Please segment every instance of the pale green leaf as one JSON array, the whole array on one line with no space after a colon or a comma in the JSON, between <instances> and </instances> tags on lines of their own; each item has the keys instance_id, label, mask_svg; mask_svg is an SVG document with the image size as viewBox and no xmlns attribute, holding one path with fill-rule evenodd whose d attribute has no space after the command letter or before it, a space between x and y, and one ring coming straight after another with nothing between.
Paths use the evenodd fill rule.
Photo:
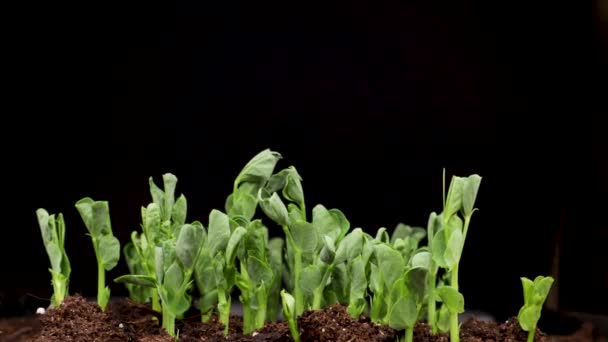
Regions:
<instances>
[{"instance_id":1,"label":"pale green leaf","mask_svg":"<svg viewBox=\"0 0 608 342\"><path fill-rule=\"evenodd\" d=\"M224 251L228 243L230 236L230 227L229 220L228 216L220 211L213 209L209 216L209 220L207 242L209 250L212 255L216 255L220 251Z\"/></svg>"},{"instance_id":2,"label":"pale green leaf","mask_svg":"<svg viewBox=\"0 0 608 342\"><path fill-rule=\"evenodd\" d=\"M281 155L268 149L265 149L250 160L240 172L235 181L235 189L243 182L248 182L265 183L271 176L276 164L281 157Z\"/></svg>"},{"instance_id":3,"label":"pale green leaf","mask_svg":"<svg viewBox=\"0 0 608 342\"><path fill-rule=\"evenodd\" d=\"M255 257L251 256L247 260L247 271L256 286L263 284L271 284L273 280L274 274L272 270L268 264L261 260Z\"/></svg>"},{"instance_id":4,"label":"pale green leaf","mask_svg":"<svg viewBox=\"0 0 608 342\"><path fill-rule=\"evenodd\" d=\"M449 269L451 269L458 265L464 245L464 238L460 230L454 230L450 236L448 240L444 255L445 261Z\"/></svg>"},{"instance_id":5,"label":"pale green leaf","mask_svg":"<svg viewBox=\"0 0 608 342\"><path fill-rule=\"evenodd\" d=\"M464 178L455 176L453 176L450 184L447 196L444 210L443 214L449 218L460 210L462 205L462 193L464 181Z\"/></svg>"},{"instance_id":6,"label":"pale green leaf","mask_svg":"<svg viewBox=\"0 0 608 342\"><path fill-rule=\"evenodd\" d=\"M229 239L226 249L226 265L233 265L236 256L236 252L239 245L243 237L247 232L246 228L241 227L237 227L232 233Z\"/></svg>"},{"instance_id":7,"label":"pale green leaf","mask_svg":"<svg viewBox=\"0 0 608 342\"><path fill-rule=\"evenodd\" d=\"M261 188L258 198L260 206L265 214L272 220L278 224L282 226L287 226L289 222L289 218L287 209L285 205L278 195L277 193L273 193L270 197L266 198L262 196L262 190Z\"/></svg>"},{"instance_id":8,"label":"pale green leaf","mask_svg":"<svg viewBox=\"0 0 608 342\"><path fill-rule=\"evenodd\" d=\"M480 184L482 178L478 175L474 174L465 179L463 186L462 195L462 205L463 211L465 216L471 216L474 210L475 201L479 190Z\"/></svg>"},{"instance_id":9,"label":"pale green leaf","mask_svg":"<svg viewBox=\"0 0 608 342\"><path fill-rule=\"evenodd\" d=\"M431 255L432 254L427 251L422 251L413 255L410 262L412 267L421 267L430 270L431 266Z\"/></svg>"},{"instance_id":10,"label":"pale green leaf","mask_svg":"<svg viewBox=\"0 0 608 342\"><path fill-rule=\"evenodd\" d=\"M407 328L413 328L418 318L418 312L415 300L411 297L400 297L392 307L389 316L389 320L388 325L392 328L398 330L403 330Z\"/></svg>"},{"instance_id":11,"label":"pale green leaf","mask_svg":"<svg viewBox=\"0 0 608 342\"><path fill-rule=\"evenodd\" d=\"M187 211L187 202L186 198L183 194L176 200L172 210L172 217L173 224L181 227L182 226L186 223Z\"/></svg>"},{"instance_id":12,"label":"pale green leaf","mask_svg":"<svg viewBox=\"0 0 608 342\"><path fill-rule=\"evenodd\" d=\"M175 198L175 192L177 180L176 176L170 173L163 174L164 194L164 205L162 209L163 221L166 221L170 219L172 215Z\"/></svg>"},{"instance_id":13,"label":"pale green leaf","mask_svg":"<svg viewBox=\"0 0 608 342\"><path fill-rule=\"evenodd\" d=\"M295 244L298 249L304 253L312 253L316 250L318 242L318 238L317 233L314 226L308 222L302 221L296 221L291 224L289 228Z\"/></svg>"},{"instance_id":14,"label":"pale green leaf","mask_svg":"<svg viewBox=\"0 0 608 342\"><path fill-rule=\"evenodd\" d=\"M120 245L119 240L115 237L111 235L104 235L99 238L98 247L98 252L103 266L106 271L113 269L117 264L119 260L120 256Z\"/></svg>"},{"instance_id":15,"label":"pale green leaf","mask_svg":"<svg viewBox=\"0 0 608 342\"><path fill-rule=\"evenodd\" d=\"M323 273L324 268L319 264L312 264L302 269L300 280L300 287L303 293L307 295L312 295L313 291L317 288L325 284L321 284Z\"/></svg>"},{"instance_id":16,"label":"pale green leaf","mask_svg":"<svg viewBox=\"0 0 608 342\"><path fill-rule=\"evenodd\" d=\"M186 224L182 226L176 244L176 253L178 257L185 269L191 269L200 250L203 240L203 230L201 226Z\"/></svg>"},{"instance_id":17,"label":"pale green leaf","mask_svg":"<svg viewBox=\"0 0 608 342\"><path fill-rule=\"evenodd\" d=\"M450 312L454 313L460 313L464 312L464 298L462 294L455 289L451 287L447 286L441 286L437 288L437 292L441 299L444 304Z\"/></svg>"},{"instance_id":18,"label":"pale green leaf","mask_svg":"<svg viewBox=\"0 0 608 342\"><path fill-rule=\"evenodd\" d=\"M436 232L431 244L432 254L432 258L435 263L439 266L445 268L450 267L444 257L447 246L447 244L444 230L440 230Z\"/></svg>"},{"instance_id":19,"label":"pale green leaf","mask_svg":"<svg viewBox=\"0 0 608 342\"><path fill-rule=\"evenodd\" d=\"M156 287L156 278L146 275L134 274L130 274L128 275L124 275L114 279L114 282L119 283L123 283L132 284L145 287L154 288Z\"/></svg>"}]
</instances>

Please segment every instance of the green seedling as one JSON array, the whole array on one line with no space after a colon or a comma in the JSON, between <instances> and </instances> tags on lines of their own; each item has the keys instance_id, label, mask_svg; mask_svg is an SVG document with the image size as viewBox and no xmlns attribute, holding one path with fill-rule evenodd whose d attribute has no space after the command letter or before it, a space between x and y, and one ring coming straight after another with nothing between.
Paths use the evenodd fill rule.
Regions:
<instances>
[{"instance_id":1,"label":"green seedling","mask_svg":"<svg viewBox=\"0 0 608 342\"><path fill-rule=\"evenodd\" d=\"M453 176L447 195L444 199L444 209L440 217L441 226L433 237L431 244L432 258L437 265L446 269L450 273L449 289L443 288L432 289L431 293L436 293L446 306L450 316L450 341L459 342L459 333L458 314L464 312L464 300L458 286L458 269L472 215L476 210L474 206L481 180L480 176L472 175L466 178ZM464 217L464 221L460 218L459 213Z\"/></svg>"},{"instance_id":2,"label":"green seedling","mask_svg":"<svg viewBox=\"0 0 608 342\"><path fill-rule=\"evenodd\" d=\"M80 214L91 237L98 265L98 291L97 300L100 307L104 312L110 297L110 291L109 287L105 286L105 272L114 268L117 264L120 257L120 244L117 238L113 236L111 226L108 201L94 201L88 197L82 199L76 203L76 207Z\"/></svg>"},{"instance_id":3,"label":"green seedling","mask_svg":"<svg viewBox=\"0 0 608 342\"><path fill-rule=\"evenodd\" d=\"M186 224L178 229L180 235L175 239L167 239L159 246L155 246L155 276L131 274L116 278L114 282L129 283L150 288L155 288L160 298L162 309L162 327L172 336L176 336L175 325L176 318L181 318L186 311L190 308L192 299L189 293L193 282L192 278L194 271L194 267L200 254L201 245L205 239L205 229L200 222L195 221L191 224Z\"/></svg>"},{"instance_id":4,"label":"green seedling","mask_svg":"<svg viewBox=\"0 0 608 342\"><path fill-rule=\"evenodd\" d=\"M218 210L212 210L209 216L208 236L202 247L199 258L195 265L195 278L201 297L199 303L203 321L209 319L213 308L217 306L220 321L225 327L224 334L228 334L231 303L231 293L236 281L236 274L235 261L237 249L245 232L244 227L238 227L231 232L230 219L226 214Z\"/></svg>"},{"instance_id":5,"label":"green seedling","mask_svg":"<svg viewBox=\"0 0 608 342\"><path fill-rule=\"evenodd\" d=\"M282 289L281 293L283 312L283 314L288 323L288 326L292 336L294 342L300 342L300 337L295 310L295 300L293 296Z\"/></svg>"},{"instance_id":6,"label":"green seedling","mask_svg":"<svg viewBox=\"0 0 608 342\"><path fill-rule=\"evenodd\" d=\"M552 277L537 276L533 281L527 278L523 277L521 279L524 297L524 305L519 311L517 318L522 329L528 332L527 342L533 342L537 325L540 318L543 305L549 293L554 280Z\"/></svg>"},{"instance_id":7,"label":"green seedling","mask_svg":"<svg viewBox=\"0 0 608 342\"><path fill-rule=\"evenodd\" d=\"M418 266L409 269L402 278L396 282L391 290L388 317L388 325L394 329L399 330L405 330L404 338L405 342L412 342L414 329L423 306L426 293L426 285L428 273L428 269Z\"/></svg>"},{"instance_id":8,"label":"green seedling","mask_svg":"<svg viewBox=\"0 0 608 342\"><path fill-rule=\"evenodd\" d=\"M149 189L153 201L141 209L142 230L141 234L135 231L131 234L131 241L124 246L123 251L131 274L142 274L152 277L156 277L155 254L155 248L168 240L176 239L179 233L179 229L185 224L187 212L187 198L182 194L175 201L175 192L177 181L177 177L169 172L162 176L164 189L160 189L154 182L152 177L149 178ZM151 288L129 283L125 283L133 300L140 302L151 301L153 310L161 312L160 300L156 288Z\"/></svg>"},{"instance_id":9,"label":"green seedling","mask_svg":"<svg viewBox=\"0 0 608 342\"><path fill-rule=\"evenodd\" d=\"M69 260L65 250L65 225L63 216L60 212L57 216L53 215L49 215L45 209L40 208L36 212L44 245L50 260L51 266L49 270L52 278L51 282L53 289L53 294L51 298L51 307L55 308L59 307L68 294L68 287L70 278L71 268Z\"/></svg>"}]
</instances>

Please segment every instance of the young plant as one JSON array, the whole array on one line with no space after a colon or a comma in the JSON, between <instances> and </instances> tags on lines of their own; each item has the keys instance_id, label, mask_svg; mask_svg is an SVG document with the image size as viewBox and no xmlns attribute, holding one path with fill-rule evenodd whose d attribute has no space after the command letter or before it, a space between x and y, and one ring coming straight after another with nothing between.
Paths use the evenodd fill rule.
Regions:
<instances>
[{"instance_id":1,"label":"young plant","mask_svg":"<svg viewBox=\"0 0 608 342\"><path fill-rule=\"evenodd\" d=\"M149 186L152 202L146 207L141 207L142 233L132 232L131 241L125 245L123 251L131 274L142 274L152 277L156 277L155 254L155 248L165 241L177 238L178 230L185 224L187 212L187 198L182 194L175 201L175 192L177 181L177 177L169 172L162 176L164 189L160 189L154 182L152 177L149 178ZM140 302L152 301L152 309L161 312L161 307L158 293L156 289L130 283L125 283L133 299Z\"/></svg>"},{"instance_id":2,"label":"young plant","mask_svg":"<svg viewBox=\"0 0 608 342\"><path fill-rule=\"evenodd\" d=\"M293 338L294 342L300 342L300 338L299 331L297 324L297 319L295 313L295 300L293 296L282 289L281 294L283 310L283 314L288 323L288 326Z\"/></svg>"},{"instance_id":3,"label":"young plant","mask_svg":"<svg viewBox=\"0 0 608 342\"><path fill-rule=\"evenodd\" d=\"M105 272L114 268L118 262L120 255L120 244L117 238L113 236L111 226L108 201L94 201L88 197L82 199L76 203L76 207L80 214L91 237L98 265L98 291L97 300L100 307L104 312L110 297L110 291L109 287L105 286Z\"/></svg>"},{"instance_id":4,"label":"young plant","mask_svg":"<svg viewBox=\"0 0 608 342\"><path fill-rule=\"evenodd\" d=\"M412 342L414 329L423 306L426 293L426 285L428 273L428 269L423 266L417 266L409 269L402 278L395 284L391 290L388 319L388 325L394 329L399 330L405 330L405 342Z\"/></svg>"},{"instance_id":5,"label":"young plant","mask_svg":"<svg viewBox=\"0 0 608 342\"><path fill-rule=\"evenodd\" d=\"M114 282L129 283L156 289L161 301L162 311L162 327L172 336L176 336L175 325L175 319L181 317L191 307L191 297L189 291L193 282L192 277L202 244L205 238L204 228L200 222L195 221L191 224L186 224L179 228L177 238L164 240L160 246L155 246L155 276L136 274L126 275L116 278Z\"/></svg>"},{"instance_id":6,"label":"young plant","mask_svg":"<svg viewBox=\"0 0 608 342\"><path fill-rule=\"evenodd\" d=\"M57 216L53 215L49 215L45 209L40 208L36 212L44 245L50 260L51 266L50 271L52 278L53 294L51 298L51 307L55 308L59 307L68 294L68 288L71 270L70 262L64 248L65 238L65 225L63 216L60 212Z\"/></svg>"},{"instance_id":7,"label":"young plant","mask_svg":"<svg viewBox=\"0 0 608 342\"><path fill-rule=\"evenodd\" d=\"M441 228L433 237L431 250L434 262L448 271L450 275L450 285L437 288L437 294L449 311L450 317L450 341L459 342L459 333L458 314L464 312L464 299L458 288L458 274L459 264L472 215L475 211L474 204L481 180L478 175L472 175L466 178L453 176L447 196L444 200L444 209L441 215ZM459 212L464 217L464 221L458 216Z\"/></svg>"},{"instance_id":8,"label":"young plant","mask_svg":"<svg viewBox=\"0 0 608 342\"><path fill-rule=\"evenodd\" d=\"M540 318L543 305L549 293L554 280L552 277L537 276L533 281L524 277L521 278L523 288L524 300L524 306L520 309L517 317L520 325L523 330L528 332L527 342L533 342L537 325Z\"/></svg>"},{"instance_id":9,"label":"young plant","mask_svg":"<svg viewBox=\"0 0 608 342\"><path fill-rule=\"evenodd\" d=\"M200 256L195 264L195 278L201 297L199 303L203 321L208 320L212 309L217 305L220 322L225 325L224 335L228 334L231 303L231 293L236 281L236 274L235 261L237 249L245 232L244 227L238 227L233 231L231 231L229 216L220 211L213 209L209 216L208 236L202 245Z\"/></svg>"}]
</instances>

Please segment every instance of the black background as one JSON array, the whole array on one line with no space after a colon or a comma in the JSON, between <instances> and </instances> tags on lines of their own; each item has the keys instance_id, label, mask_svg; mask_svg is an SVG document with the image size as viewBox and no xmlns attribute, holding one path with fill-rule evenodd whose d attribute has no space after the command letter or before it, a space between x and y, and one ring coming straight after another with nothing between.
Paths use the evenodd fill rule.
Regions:
<instances>
[{"instance_id":1,"label":"black background","mask_svg":"<svg viewBox=\"0 0 608 342\"><path fill-rule=\"evenodd\" d=\"M577 1L547 4L532 1L488 2L350 2L315 4L289 1L274 3L203 2L198 5L112 7L50 4L20 10L11 31L14 77L3 117L3 177L4 199L0 289L2 314L11 314L52 294L47 260L34 213L41 206L53 213L63 212L67 222L67 249L73 266L71 291L96 296L96 266L92 246L73 204L84 196L109 201L115 235L125 243L132 230L139 229L139 208L149 202L147 178L172 171L179 179L177 192L188 196L189 220L206 220L211 208L222 208L235 176L250 158L266 147L284 155L279 167L296 166L301 174L309 208L318 203L343 210L353 226L373 231L382 226L392 229L399 221L424 227L431 211L441 211L441 173L484 176L461 267L461 287L469 309L486 310L500 318L515 314L522 303L519 277L550 274L555 241L561 226L562 241L559 295L561 309L606 313L608 278L606 270L608 163L601 113L605 112L606 44L605 27L593 2ZM127 271L123 262L106 276L109 280ZM127 294L121 286L112 284L113 295Z\"/></svg>"}]
</instances>

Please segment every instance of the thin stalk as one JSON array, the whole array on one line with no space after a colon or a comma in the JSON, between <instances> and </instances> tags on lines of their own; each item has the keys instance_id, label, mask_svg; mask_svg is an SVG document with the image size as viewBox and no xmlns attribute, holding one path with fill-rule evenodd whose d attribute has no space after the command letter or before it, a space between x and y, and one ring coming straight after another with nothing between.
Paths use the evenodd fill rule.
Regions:
<instances>
[{"instance_id":1,"label":"thin stalk","mask_svg":"<svg viewBox=\"0 0 608 342\"><path fill-rule=\"evenodd\" d=\"M407 327L405 331L405 342L413 342L413 334L414 330L413 327Z\"/></svg>"},{"instance_id":2,"label":"thin stalk","mask_svg":"<svg viewBox=\"0 0 608 342\"><path fill-rule=\"evenodd\" d=\"M381 311L383 302L383 295L382 293L378 293L374 295L374 299L372 303L371 313L370 314L371 318L375 323L380 322L382 318L380 316Z\"/></svg>"},{"instance_id":3,"label":"thin stalk","mask_svg":"<svg viewBox=\"0 0 608 342\"><path fill-rule=\"evenodd\" d=\"M168 310L166 306L163 306L162 311L162 327L167 331L170 336L175 336L175 318L176 318L174 314Z\"/></svg>"},{"instance_id":4,"label":"thin stalk","mask_svg":"<svg viewBox=\"0 0 608 342\"><path fill-rule=\"evenodd\" d=\"M294 259L294 286L293 290L295 303L295 316L298 317L303 313L304 309L304 297L302 291L300 287L300 275L302 268L302 253L297 247L289 230L287 226L282 226L289 246L293 251Z\"/></svg>"},{"instance_id":5,"label":"thin stalk","mask_svg":"<svg viewBox=\"0 0 608 342\"><path fill-rule=\"evenodd\" d=\"M152 290L152 308L154 311L161 312L161 306L159 298L157 289L155 288L153 289Z\"/></svg>"},{"instance_id":6,"label":"thin stalk","mask_svg":"<svg viewBox=\"0 0 608 342\"><path fill-rule=\"evenodd\" d=\"M428 279L427 317L428 324L431 326L431 330L433 335L437 334L438 331L437 326L437 320L436 305L435 294L436 276L436 272L430 272ZM431 261L431 270L436 268L433 261Z\"/></svg>"},{"instance_id":7,"label":"thin stalk","mask_svg":"<svg viewBox=\"0 0 608 342\"><path fill-rule=\"evenodd\" d=\"M226 296L224 289L218 289L218 307L220 322L224 324L224 335L227 336L229 331L229 326L230 304L230 298Z\"/></svg>"},{"instance_id":8,"label":"thin stalk","mask_svg":"<svg viewBox=\"0 0 608 342\"><path fill-rule=\"evenodd\" d=\"M252 332L255 328L253 326L253 319L254 314L251 308L251 304L250 300L246 300L248 301L243 301L243 332L244 334L248 334Z\"/></svg>"},{"instance_id":9,"label":"thin stalk","mask_svg":"<svg viewBox=\"0 0 608 342\"><path fill-rule=\"evenodd\" d=\"M92 239L94 250L96 257L98 269L98 280L97 301L102 311L105 311L105 307L107 303L107 300L105 304L103 299L102 301L102 295L105 291L105 270L104 268L98 252L97 240L93 237Z\"/></svg>"},{"instance_id":10,"label":"thin stalk","mask_svg":"<svg viewBox=\"0 0 608 342\"><path fill-rule=\"evenodd\" d=\"M450 312L450 342L459 342L459 331L458 312ZM453 268L451 272L451 277L450 286L458 292L458 263Z\"/></svg>"},{"instance_id":11,"label":"thin stalk","mask_svg":"<svg viewBox=\"0 0 608 342\"><path fill-rule=\"evenodd\" d=\"M536 326L533 326L528 333L527 340L527 342L533 342L534 340L535 333L536 329Z\"/></svg>"},{"instance_id":12,"label":"thin stalk","mask_svg":"<svg viewBox=\"0 0 608 342\"><path fill-rule=\"evenodd\" d=\"M292 335L294 342L300 342L300 337L298 328L296 323L297 321L298 320L294 317L295 318L289 319L287 320L289 329Z\"/></svg>"}]
</instances>

